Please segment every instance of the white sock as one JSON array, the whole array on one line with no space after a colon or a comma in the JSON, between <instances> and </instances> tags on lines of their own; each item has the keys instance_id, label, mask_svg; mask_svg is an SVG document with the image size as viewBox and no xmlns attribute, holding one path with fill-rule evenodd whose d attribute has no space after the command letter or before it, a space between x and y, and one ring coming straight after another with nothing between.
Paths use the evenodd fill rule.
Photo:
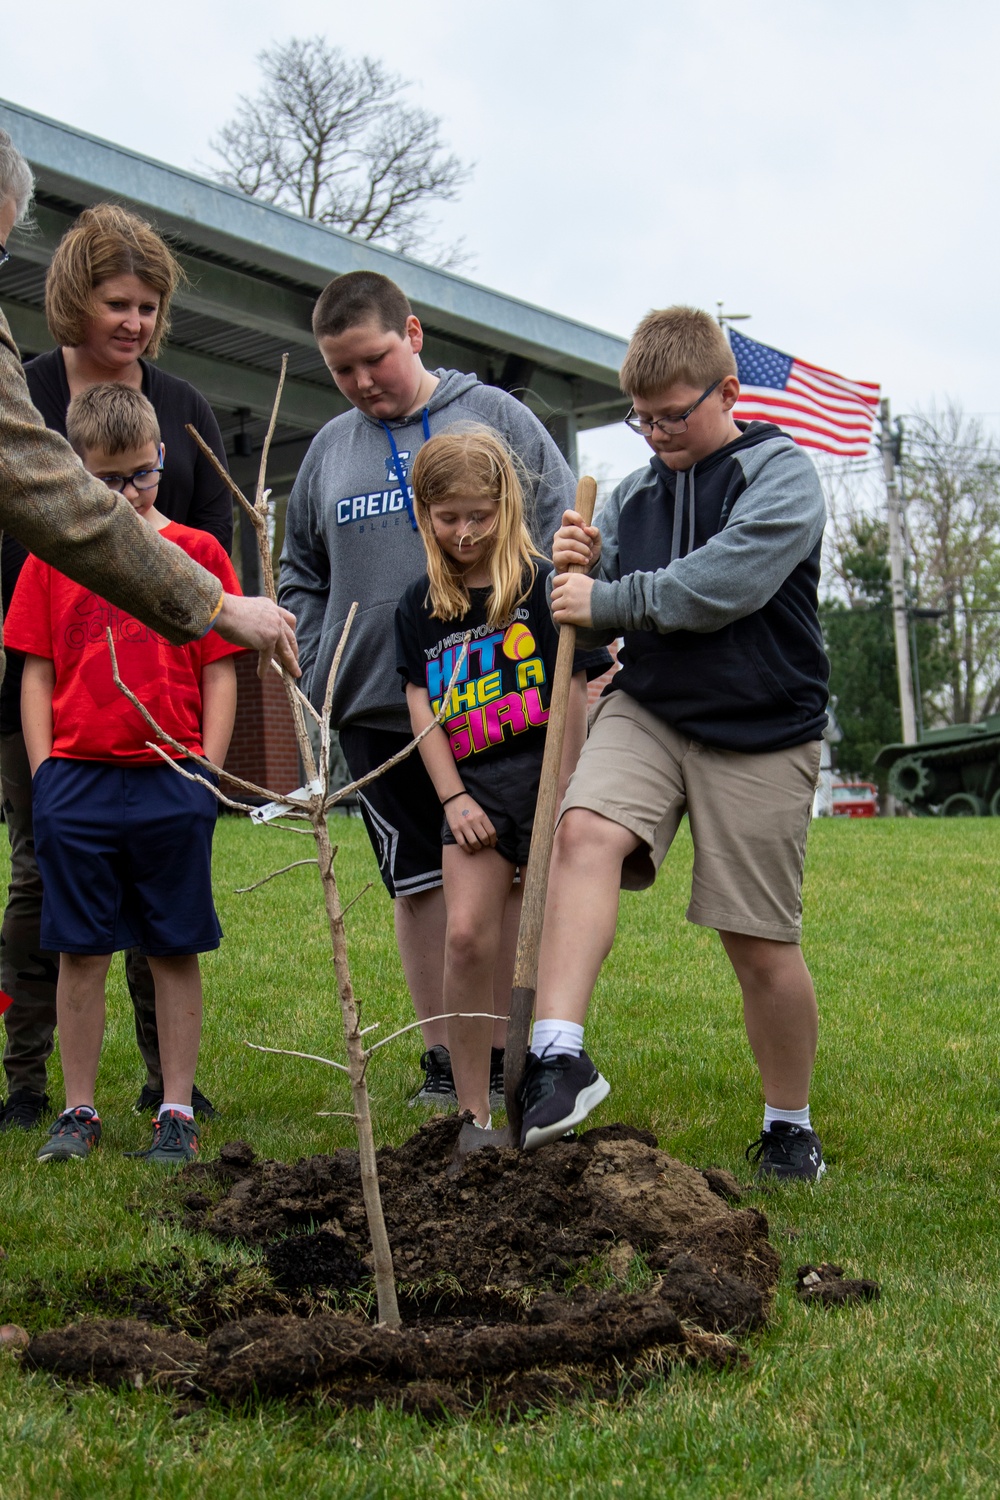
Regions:
<instances>
[{"instance_id":1,"label":"white sock","mask_svg":"<svg viewBox=\"0 0 1000 1500\"><path fill-rule=\"evenodd\" d=\"M162 1118L166 1113L173 1112L179 1114L189 1120L193 1120L194 1116L193 1108L189 1105L185 1105L178 1103L174 1103L164 1102L161 1106L158 1113L158 1118Z\"/></svg>"},{"instance_id":2,"label":"white sock","mask_svg":"<svg viewBox=\"0 0 1000 1500\"><path fill-rule=\"evenodd\" d=\"M763 1128L765 1132L769 1130L773 1122L782 1121L795 1125L807 1130L811 1129L809 1104L800 1110L791 1110L775 1108L765 1104Z\"/></svg>"},{"instance_id":3,"label":"white sock","mask_svg":"<svg viewBox=\"0 0 1000 1500\"><path fill-rule=\"evenodd\" d=\"M535 1020L532 1031L531 1050L536 1057L548 1051L550 1055L559 1054L579 1057L583 1050L584 1027L578 1024L558 1019Z\"/></svg>"}]
</instances>

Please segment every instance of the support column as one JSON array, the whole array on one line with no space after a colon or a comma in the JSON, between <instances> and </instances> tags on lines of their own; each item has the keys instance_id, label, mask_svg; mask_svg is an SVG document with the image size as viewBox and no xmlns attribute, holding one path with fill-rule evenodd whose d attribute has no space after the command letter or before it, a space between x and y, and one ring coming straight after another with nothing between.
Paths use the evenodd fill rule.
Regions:
<instances>
[{"instance_id":1,"label":"support column","mask_svg":"<svg viewBox=\"0 0 1000 1500\"><path fill-rule=\"evenodd\" d=\"M546 421L546 427L574 474L579 474L578 458L577 425L575 413L570 411L553 414Z\"/></svg>"},{"instance_id":2,"label":"support column","mask_svg":"<svg viewBox=\"0 0 1000 1500\"><path fill-rule=\"evenodd\" d=\"M916 723L906 601L900 492L897 478L895 446L890 427L890 402L883 398L880 409L882 462L886 481L892 609L903 742L910 743L916 742Z\"/></svg>"}]
</instances>

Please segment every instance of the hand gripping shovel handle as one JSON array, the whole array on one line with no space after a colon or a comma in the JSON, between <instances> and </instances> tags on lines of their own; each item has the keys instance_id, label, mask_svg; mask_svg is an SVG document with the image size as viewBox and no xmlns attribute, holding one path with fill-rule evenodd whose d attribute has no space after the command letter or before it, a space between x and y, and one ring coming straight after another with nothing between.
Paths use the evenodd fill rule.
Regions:
<instances>
[{"instance_id":1,"label":"hand gripping shovel handle","mask_svg":"<svg viewBox=\"0 0 1000 1500\"><path fill-rule=\"evenodd\" d=\"M556 665L550 701L543 761L522 904L505 1053L504 1090L512 1144L519 1145L522 1115L518 1095L524 1072L530 1023L534 1011L538 960L557 810L556 801L573 667L576 627L564 625L560 628ZM590 525L596 499L596 481L587 475L578 481L575 508ZM583 566L574 566L569 571L584 572Z\"/></svg>"}]
</instances>

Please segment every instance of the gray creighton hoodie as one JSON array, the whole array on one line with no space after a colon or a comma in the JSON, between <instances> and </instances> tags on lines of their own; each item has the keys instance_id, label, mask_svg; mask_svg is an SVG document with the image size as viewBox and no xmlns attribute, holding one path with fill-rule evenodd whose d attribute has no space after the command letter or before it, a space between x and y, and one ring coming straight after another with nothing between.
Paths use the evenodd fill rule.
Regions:
<instances>
[{"instance_id":1,"label":"gray creighton hoodie","mask_svg":"<svg viewBox=\"0 0 1000 1500\"><path fill-rule=\"evenodd\" d=\"M331 420L314 438L290 496L280 574L279 602L295 613L304 690L320 708L333 655L350 605L357 600L359 608L338 673L331 716L335 728L348 724L408 733L409 719L396 668L393 616L403 590L425 571L425 549L411 518L412 492L404 499L388 434L381 423L354 409ZM535 542L547 554L563 511L574 504L576 480L541 422L518 399L467 374L437 369L438 383L424 410L389 425L406 476L425 437L461 424L483 424L496 430L525 464L531 486L526 496L526 519Z\"/></svg>"}]
</instances>

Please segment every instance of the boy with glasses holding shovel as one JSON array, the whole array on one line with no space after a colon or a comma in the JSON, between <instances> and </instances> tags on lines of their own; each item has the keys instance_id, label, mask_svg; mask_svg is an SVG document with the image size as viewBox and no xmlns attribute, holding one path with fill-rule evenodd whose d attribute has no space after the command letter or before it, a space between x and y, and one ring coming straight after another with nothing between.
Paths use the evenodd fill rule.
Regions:
<instances>
[{"instance_id":1,"label":"boy with glasses holding shovel","mask_svg":"<svg viewBox=\"0 0 1000 1500\"><path fill-rule=\"evenodd\" d=\"M557 623L577 626L582 646L624 637L621 666L592 717L590 733L563 804L553 854L539 964L535 1022L523 1093L522 1148L537 1149L582 1121L609 1089L583 1049L583 1025L593 987L615 935L620 890L649 887L686 810L695 850L689 920L716 929L742 989L746 1028L763 1083L765 1108L762 1134L750 1149L763 1177L816 1181L824 1169L820 1142L810 1123L808 1092L817 1041L817 1003L801 950L801 882L807 832L826 716L828 669L817 616L817 591L825 510L818 477L807 455L771 423L736 423L731 412L740 392L733 356L720 326L705 312L677 306L647 315L634 334L621 373L622 388L634 402L627 424L645 439L655 456L616 488L593 527L569 510L554 540L551 609Z\"/></svg>"}]
</instances>

